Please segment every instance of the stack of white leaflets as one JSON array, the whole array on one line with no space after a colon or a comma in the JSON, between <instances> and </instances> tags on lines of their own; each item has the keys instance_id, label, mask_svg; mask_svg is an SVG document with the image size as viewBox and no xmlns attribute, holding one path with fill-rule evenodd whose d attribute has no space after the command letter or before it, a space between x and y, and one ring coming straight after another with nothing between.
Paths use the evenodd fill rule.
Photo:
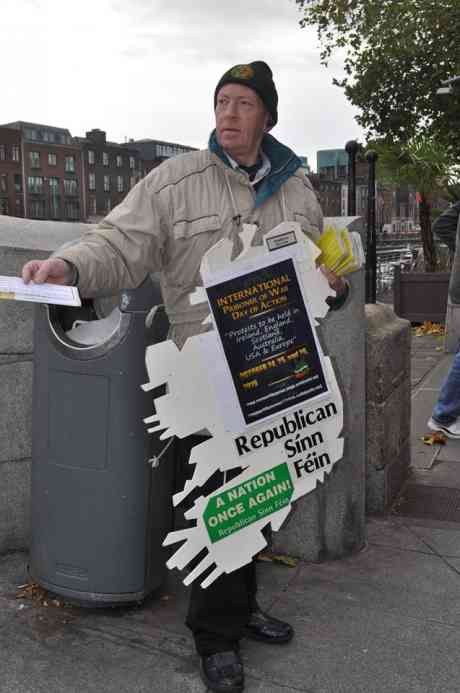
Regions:
<instances>
[{"instance_id":1,"label":"stack of white leaflets","mask_svg":"<svg viewBox=\"0 0 460 693\"><path fill-rule=\"evenodd\" d=\"M81 302L77 287L63 286L50 283L36 284L33 283L25 284L22 279L18 277L4 276L0 275L0 299L27 301L39 303L72 306L81 306Z\"/></svg>"}]
</instances>

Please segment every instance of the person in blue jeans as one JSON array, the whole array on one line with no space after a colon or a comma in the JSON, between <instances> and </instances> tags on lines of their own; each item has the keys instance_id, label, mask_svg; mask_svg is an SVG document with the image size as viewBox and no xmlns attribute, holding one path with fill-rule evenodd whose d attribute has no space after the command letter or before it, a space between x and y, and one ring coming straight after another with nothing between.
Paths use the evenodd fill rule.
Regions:
<instances>
[{"instance_id":1,"label":"person in blue jeans","mask_svg":"<svg viewBox=\"0 0 460 693\"><path fill-rule=\"evenodd\" d=\"M442 387L431 417L428 422L428 426L431 430L443 432L447 437L455 439L460 439L460 348L456 353L447 377Z\"/></svg>"},{"instance_id":2,"label":"person in blue jeans","mask_svg":"<svg viewBox=\"0 0 460 693\"><path fill-rule=\"evenodd\" d=\"M460 343L445 381L442 387L431 417L428 422L428 427L434 431L441 431L448 437L454 439L460 439ZM454 257L449 289L450 297L454 303L460 303L460 245L458 238L460 231L459 223L460 207L460 200L446 210L433 224L433 232L448 246L451 253Z\"/></svg>"}]
</instances>

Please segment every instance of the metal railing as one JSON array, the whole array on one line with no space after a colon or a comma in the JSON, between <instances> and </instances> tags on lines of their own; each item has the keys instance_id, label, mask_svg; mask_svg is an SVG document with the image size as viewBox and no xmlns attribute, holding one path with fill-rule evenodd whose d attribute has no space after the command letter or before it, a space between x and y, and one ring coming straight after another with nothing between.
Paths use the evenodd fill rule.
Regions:
<instances>
[{"instance_id":1,"label":"metal railing","mask_svg":"<svg viewBox=\"0 0 460 693\"><path fill-rule=\"evenodd\" d=\"M418 248L412 245L407 245L393 248L377 248L376 255L376 295L378 300L384 302L392 302L393 296L394 268L397 266L404 270L409 270L416 257Z\"/></svg>"}]
</instances>

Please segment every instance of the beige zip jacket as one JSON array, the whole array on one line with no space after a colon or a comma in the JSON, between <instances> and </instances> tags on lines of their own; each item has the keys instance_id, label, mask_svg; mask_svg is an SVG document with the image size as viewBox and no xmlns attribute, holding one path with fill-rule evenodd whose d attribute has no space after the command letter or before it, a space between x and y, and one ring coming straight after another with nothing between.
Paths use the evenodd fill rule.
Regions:
<instances>
[{"instance_id":1,"label":"beige zip jacket","mask_svg":"<svg viewBox=\"0 0 460 693\"><path fill-rule=\"evenodd\" d=\"M283 221L297 221L308 236L316 240L322 232L322 212L310 182L301 168L276 192L255 209L255 193L246 175L229 167L215 154L206 149L174 157L153 170L133 188L122 202L78 243L57 251L55 255L72 263L77 267L79 275L78 287L83 298L112 294L123 288L134 288L141 284L148 273L159 272L164 303L171 325L171 337L180 347L188 337L209 329L201 324L208 313L203 305L190 306L189 295L197 285L202 285L199 270L203 254L223 237L234 238L236 255L239 251L241 223L251 223L259 226L253 244L260 244L264 234Z\"/></svg>"}]
</instances>

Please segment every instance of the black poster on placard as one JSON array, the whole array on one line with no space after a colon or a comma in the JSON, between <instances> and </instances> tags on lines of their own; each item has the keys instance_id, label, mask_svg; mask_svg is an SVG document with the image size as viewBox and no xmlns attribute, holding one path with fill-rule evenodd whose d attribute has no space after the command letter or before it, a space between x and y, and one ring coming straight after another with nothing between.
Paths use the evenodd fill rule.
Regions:
<instances>
[{"instance_id":1,"label":"black poster on placard","mask_svg":"<svg viewBox=\"0 0 460 693\"><path fill-rule=\"evenodd\" d=\"M206 289L245 422L251 424L281 412L324 393L328 390L312 327L302 295L293 261L288 259L216 284Z\"/></svg>"}]
</instances>

